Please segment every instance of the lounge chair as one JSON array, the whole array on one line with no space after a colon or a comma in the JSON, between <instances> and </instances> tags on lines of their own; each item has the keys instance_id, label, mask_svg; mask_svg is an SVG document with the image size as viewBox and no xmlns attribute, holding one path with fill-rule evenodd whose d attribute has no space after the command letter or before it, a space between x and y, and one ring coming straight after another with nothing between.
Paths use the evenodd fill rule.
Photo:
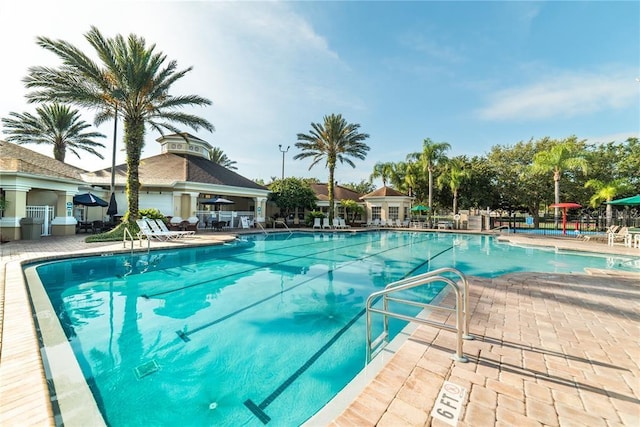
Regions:
<instances>
[{"instance_id":1,"label":"lounge chair","mask_svg":"<svg viewBox=\"0 0 640 427\"><path fill-rule=\"evenodd\" d=\"M595 241L600 240L604 241L608 240L608 236L612 233L616 233L620 230L620 226L615 225L611 225L613 226L608 227L606 231L604 233L592 234L585 234L581 236L580 236L583 240L588 241L594 240Z\"/></svg>"},{"instance_id":2,"label":"lounge chair","mask_svg":"<svg viewBox=\"0 0 640 427\"><path fill-rule=\"evenodd\" d=\"M324 229L326 228L331 229L332 227L330 221L330 219L325 217L326 218L322 218L322 228Z\"/></svg>"},{"instance_id":3,"label":"lounge chair","mask_svg":"<svg viewBox=\"0 0 640 427\"><path fill-rule=\"evenodd\" d=\"M313 229L317 229L315 228L321 229L322 227L321 222L321 218L317 217L315 219L314 217Z\"/></svg>"},{"instance_id":4,"label":"lounge chair","mask_svg":"<svg viewBox=\"0 0 640 427\"><path fill-rule=\"evenodd\" d=\"M351 228L351 226L346 224L346 220L343 218L341 218L340 221L340 227L343 229Z\"/></svg>"},{"instance_id":5,"label":"lounge chair","mask_svg":"<svg viewBox=\"0 0 640 427\"><path fill-rule=\"evenodd\" d=\"M166 225L163 220L159 219L151 220L153 219L148 219L147 221L154 232L159 232L163 233L170 238L181 238L194 235L195 231L190 230L184 231L170 231Z\"/></svg>"},{"instance_id":6,"label":"lounge chair","mask_svg":"<svg viewBox=\"0 0 640 427\"><path fill-rule=\"evenodd\" d=\"M169 230L181 230L183 220L182 217L176 216L170 219L168 226Z\"/></svg>"},{"instance_id":7,"label":"lounge chair","mask_svg":"<svg viewBox=\"0 0 640 427\"><path fill-rule=\"evenodd\" d=\"M620 230L614 233L608 233L608 245L612 247L615 243L622 242L626 246L632 247L632 236L629 232L628 227L621 227Z\"/></svg>"},{"instance_id":8,"label":"lounge chair","mask_svg":"<svg viewBox=\"0 0 640 427\"><path fill-rule=\"evenodd\" d=\"M170 239L169 233L161 232L156 232L151 228L149 223L144 219L137 219L136 222L140 230L138 234L138 239L141 240L145 237L148 241L153 239L161 241L165 241Z\"/></svg>"}]
</instances>

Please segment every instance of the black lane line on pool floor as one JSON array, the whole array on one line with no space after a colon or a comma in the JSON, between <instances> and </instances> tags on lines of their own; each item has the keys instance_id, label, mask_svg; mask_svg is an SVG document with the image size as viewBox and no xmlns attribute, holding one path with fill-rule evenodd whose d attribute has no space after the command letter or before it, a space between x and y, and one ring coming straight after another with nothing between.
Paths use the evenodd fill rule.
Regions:
<instances>
[{"instance_id":1,"label":"black lane line on pool floor","mask_svg":"<svg viewBox=\"0 0 640 427\"><path fill-rule=\"evenodd\" d=\"M244 404L263 424L267 424L271 419L264 411L267 407L310 367L357 321L366 313L366 309L362 309L326 343L315 353L297 370L289 377L268 396L260 404L256 405L251 399L247 399ZM413 273L426 264L429 264L432 260L446 252L451 250L455 246L451 246L426 260L418 266L403 276L400 280L410 277Z\"/></svg>"},{"instance_id":2,"label":"black lane line on pool floor","mask_svg":"<svg viewBox=\"0 0 640 427\"><path fill-rule=\"evenodd\" d=\"M297 370L257 406L251 399L247 399L244 403L247 407L263 424L267 424L272 419L263 411L299 377L310 367L359 319L365 314L366 310L362 309L326 343L315 353Z\"/></svg>"},{"instance_id":3,"label":"black lane line on pool floor","mask_svg":"<svg viewBox=\"0 0 640 427\"><path fill-rule=\"evenodd\" d=\"M337 248L332 248L301 256L290 257L290 258L280 261L261 265L245 270L215 277L215 278L206 280L181 287L151 294L142 294L141 297L148 299L158 296L181 291L182 290L198 286L226 278L245 274L249 272L282 264L295 260L305 258L314 257L320 254L330 252L336 249L345 249L354 246L359 246L363 243L359 243L355 244L347 245ZM227 259L233 258L231 257L224 257ZM277 254L281 256L286 256L288 255L283 255ZM276 251L269 251L272 253ZM308 244L303 246L309 246Z\"/></svg>"},{"instance_id":4,"label":"black lane line on pool floor","mask_svg":"<svg viewBox=\"0 0 640 427\"><path fill-rule=\"evenodd\" d=\"M361 257L353 261L342 264L340 267L323 272L302 282L257 301L251 304L226 315L210 322L185 332L186 331L176 331L176 333L183 341L188 342L190 341L189 336L195 333L219 323L238 314L276 297L280 296L284 293L331 273L336 270L359 261L382 254L383 253L397 249L402 246L398 246ZM316 252L315 255L326 251ZM403 246L406 246L414 242L410 242Z\"/></svg>"}]
</instances>

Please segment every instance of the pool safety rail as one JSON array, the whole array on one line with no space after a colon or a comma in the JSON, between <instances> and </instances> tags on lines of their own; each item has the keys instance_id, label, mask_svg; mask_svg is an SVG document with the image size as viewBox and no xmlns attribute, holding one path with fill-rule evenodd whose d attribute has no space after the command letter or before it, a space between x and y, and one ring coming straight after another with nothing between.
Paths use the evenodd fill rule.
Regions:
<instances>
[{"instance_id":1,"label":"pool safety rail","mask_svg":"<svg viewBox=\"0 0 640 427\"><path fill-rule=\"evenodd\" d=\"M389 342L389 318L396 318L410 322L414 322L456 332L457 336L455 353L453 359L460 362L468 362L463 352L463 339L470 340L474 338L469 332L468 282L465 276L460 271L453 268L445 267L426 273L406 278L387 285L384 290L372 293L366 301L366 360L367 365ZM428 285L434 283L443 283L454 289L456 302L454 307L444 307L428 303L400 298L394 295L402 291ZM390 302L439 311L456 312L456 323L455 327L451 325L430 320L415 316L409 316L394 312L389 309ZM371 313L383 314L383 331L377 338L372 339ZM455 281L444 275L449 273L457 275L459 280ZM377 308L373 305L382 298L382 308Z\"/></svg>"}]
</instances>

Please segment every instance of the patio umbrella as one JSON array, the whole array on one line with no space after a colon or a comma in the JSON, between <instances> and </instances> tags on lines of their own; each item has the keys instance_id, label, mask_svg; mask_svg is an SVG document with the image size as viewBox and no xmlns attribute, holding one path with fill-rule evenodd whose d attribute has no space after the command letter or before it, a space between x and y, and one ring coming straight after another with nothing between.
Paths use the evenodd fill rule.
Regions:
<instances>
[{"instance_id":1,"label":"patio umbrella","mask_svg":"<svg viewBox=\"0 0 640 427\"><path fill-rule=\"evenodd\" d=\"M563 231L563 235L566 235L566 230L567 212L566 214L567 209L578 208L582 207L581 205L576 203L570 202L561 202L563 203L559 203L551 204L550 207L553 208L562 208L563 210L563 216L562 223Z\"/></svg>"},{"instance_id":2,"label":"patio umbrella","mask_svg":"<svg viewBox=\"0 0 640 427\"><path fill-rule=\"evenodd\" d=\"M113 217L117 214L118 209L114 191L113 193L112 191L111 197L109 202L109 206L107 210L106 214Z\"/></svg>"},{"instance_id":3,"label":"patio umbrella","mask_svg":"<svg viewBox=\"0 0 640 427\"><path fill-rule=\"evenodd\" d=\"M232 204L236 203L232 201L221 197L215 197L217 198L208 199L204 201L200 202L203 204L216 205L230 204Z\"/></svg>"},{"instance_id":4,"label":"patio umbrella","mask_svg":"<svg viewBox=\"0 0 640 427\"><path fill-rule=\"evenodd\" d=\"M629 206L640 205L640 194L638 194L638 195L625 198L611 201L606 203L610 205L627 206Z\"/></svg>"},{"instance_id":5,"label":"patio umbrella","mask_svg":"<svg viewBox=\"0 0 640 427\"><path fill-rule=\"evenodd\" d=\"M104 207L108 206L108 203L102 199L90 193L86 193L78 195L73 197L73 203L77 205L92 206L99 206Z\"/></svg>"},{"instance_id":6,"label":"patio umbrella","mask_svg":"<svg viewBox=\"0 0 640 427\"><path fill-rule=\"evenodd\" d=\"M420 204L411 208L411 211L418 212L425 212L429 210L429 207L421 204Z\"/></svg>"}]
</instances>

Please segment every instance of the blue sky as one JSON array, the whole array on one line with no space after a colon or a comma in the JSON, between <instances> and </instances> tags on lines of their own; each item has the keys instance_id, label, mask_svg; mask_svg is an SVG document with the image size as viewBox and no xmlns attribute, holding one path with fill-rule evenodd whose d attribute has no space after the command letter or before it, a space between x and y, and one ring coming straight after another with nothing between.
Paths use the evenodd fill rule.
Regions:
<instances>
[{"instance_id":1,"label":"blue sky","mask_svg":"<svg viewBox=\"0 0 640 427\"><path fill-rule=\"evenodd\" d=\"M451 143L450 155L484 155L495 145L506 145L547 136L559 139L574 135L592 142L621 141L640 134L640 54L640 2L417 2L251 2L171 1L121 2L85 1L27 2L0 2L0 45L5 59L0 69L0 117L7 117L10 111L34 111L35 107L24 102L25 89L21 81L30 65L58 65L55 57L34 44L38 35L70 41L90 53L83 36L93 24L106 36L136 33L178 62L179 68L195 67L175 87L174 95L196 93L214 101L212 106L193 110L216 125L215 133L189 131L221 148L237 165L239 173L251 179L280 177L283 157L277 145L292 146L285 155L285 176L327 178L323 163L308 171L310 160L294 161L296 134L309 132L311 122L321 122L325 114L339 113L371 136L367 141L371 149L365 161L356 161L356 168L339 164L335 177L340 182L357 182L368 178L376 161L404 161L406 154L420 150L424 138ZM68 154L67 162L91 171L111 166L112 123L105 123L98 130L107 135L104 161L85 155L81 161ZM160 153L156 133L148 132L143 158ZM52 156L51 147L26 146ZM82 118L92 123L94 113L86 111ZM125 161L119 151L117 163Z\"/></svg>"}]
</instances>

